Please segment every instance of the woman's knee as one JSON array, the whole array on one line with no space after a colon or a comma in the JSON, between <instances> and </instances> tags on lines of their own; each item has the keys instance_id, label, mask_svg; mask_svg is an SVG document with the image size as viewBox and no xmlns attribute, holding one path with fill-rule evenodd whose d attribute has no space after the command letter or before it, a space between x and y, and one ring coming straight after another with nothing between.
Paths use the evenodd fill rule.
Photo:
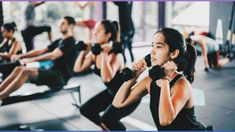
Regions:
<instances>
[{"instance_id":1,"label":"woman's knee","mask_svg":"<svg viewBox=\"0 0 235 132\"><path fill-rule=\"evenodd\" d=\"M27 76L29 74L29 70L25 68L22 68L21 72L22 76Z\"/></svg>"},{"instance_id":2,"label":"woman's knee","mask_svg":"<svg viewBox=\"0 0 235 132\"><path fill-rule=\"evenodd\" d=\"M116 117L108 114L104 114L101 119L101 123L103 126L104 127L109 130L126 130L126 126L125 128L124 124L121 123L119 119L115 118Z\"/></svg>"},{"instance_id":3,"label":"woman's knee","mask_svg":"<svg viewBox=\"0 0 235 132\"><path fill-rule=\"evenodd\" d=\"M116 124L118 121L119 123L119 121L116 116L118 115L114 115L119 113L117 113L112 109L110 109L110 106L105 112L101 118L101 121L105 126L110 127L113 125L111 124Z\"/></svg>"},{"instance_id":4,"label":"woman's knee","mask_svg":"<svg viewBox=\"0 0 235 132\"><path fill-rule=\"evenodd\" d=\"M89 108L87 104L85 104L81 106L80 109L80 113L85 116L88 117L92 115L92 109L91 111L90 106Z\"/></svg>"}]
</instances>

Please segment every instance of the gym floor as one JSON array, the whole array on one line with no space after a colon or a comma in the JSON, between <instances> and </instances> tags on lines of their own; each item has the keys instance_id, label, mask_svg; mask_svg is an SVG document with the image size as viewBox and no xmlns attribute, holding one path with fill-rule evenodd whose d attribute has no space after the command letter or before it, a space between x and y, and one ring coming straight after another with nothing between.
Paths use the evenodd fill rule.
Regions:
<instances>
[{"instance_id":1,"label":"gym floor","mask_svg":"<svg viewBox=\"0 0 235 132\"><path fill-rule=\"evenodd\" d=\"M32 130L37 130L41 129L46 130L100 130L100 128L95 125L83 116L81 116L78 109L72 105L73 101L70 94L65 94L45 99L19 103L0 107L0 130L17 130L17 127L21 124L29 125ZM217 70L210 70L209 73L204 72L204 64L201 56L199 56L196 63L196 76L195 81L193 84L193 92L197 119L204 124L213 126L215 130L235 130L234 122L235 120L235 102L234 104L235 96L234 97L235 89L235 61L231 62L221 69ZM149 96L145 96L138 108L129 116L123 119L123 121L126 125L128 130L157 130L152 119L149 108ZM71 84L81 84L82 100L84 102L105 88L100 79L95 74L90 74L78 77L74 77L68 82ZM144 57L143 48L135 48L134 53L136 59ZM21 90L45 88L46 86L37 87L33 84L25 84ZM146 51L150 49L147 47Z\"/></svg>"}]
</instances>

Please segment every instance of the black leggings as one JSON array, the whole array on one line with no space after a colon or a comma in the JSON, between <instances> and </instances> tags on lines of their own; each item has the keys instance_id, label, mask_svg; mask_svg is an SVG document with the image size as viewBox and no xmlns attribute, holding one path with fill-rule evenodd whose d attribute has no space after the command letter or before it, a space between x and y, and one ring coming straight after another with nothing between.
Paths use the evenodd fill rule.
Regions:
<instances>
[{"instance_id":1,"label":"black leggings","mask_svg":"<svg viewBox=\"0 0 235 132\"><path fill-rule=\"evenodd\" d=\"M139 104L141 100L138 101L134 103L127 107L118 109L111 105L114 98L114 96L106 89L95 96L93 97L80 107L80 111L82 115L83 115L89 119L97 125L101 126L101 123L104 123L107 128L111 130L126 130L125 126L120 122L120 119L130 114L136 109ZM102 116L99 115L100 111L101 112L104 111L105 111L104 115Z\"/></svg>"},{"instance_id":2,"label":"black leggings","mask_svg":"<svg viewBox=\"0 0 235 132\"><path fill-rule=\"evenodd\" d=\"M34 37L44 32L51 32L51 27L49 26L36 26L30 25L32 26L29 26L24 30L21 31L23 39L24 40L27 51L29 51L33 49L34 49Z\"/></svg>"},{"instance_id":3,"label":"black leggings","mask_svg":"<svg viewBox=\"0 0 235 132\"><path fill-rule=\"evenodd\" d=\"M132 50L132 44L135 30L134 32L134 29L131 29L133 30L129 30L128 32L122 32L121 35L121 41L123 45L124 43L124 49L127 47L129 51L132 63L134 60L134 58ZM126 60L125 51L123 52L124 56L124 60L126 63Z\"/></svg>"},{"instance_id":4,"label":"black leggings","mask_svg":"<svg viewBox=\"0 0 235 132\"><path fill-rule=\"evenodd\" d=\"M0 63L0 73L2 73L2 80L3 80L11 74L11 72L16 68L14 67L20 66L20 62L18 61L14 62L8 62Z\"/></svg>"}]
</instances>

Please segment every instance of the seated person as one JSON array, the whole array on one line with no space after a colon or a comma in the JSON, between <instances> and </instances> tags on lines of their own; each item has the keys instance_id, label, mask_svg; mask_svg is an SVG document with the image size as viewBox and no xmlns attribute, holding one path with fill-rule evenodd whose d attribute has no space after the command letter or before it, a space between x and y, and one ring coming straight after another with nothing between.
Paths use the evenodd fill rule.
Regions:
<instances>
[{"instance_id":1,"label":"seated person","mask_svg":"<svg viewBox=\"0 0 235 132\"><path fill-rule=\"evenodd\" d=\"M16 26L15 22L10 22L12 23L7 23L3 24L3 26L1 28L2 35L4 39L3 38L3 42L0 45L0 62L2 62L9 61L12 56L20 52L21 52L21 45L19 41L14 37L14 34L17 29L16 30Z\"/></svg>"},{"instance_id":2,"label":"seated person","mask_svg":"<svg viewBox=\"0 0 235 132\"><path fill-rule=\"evenodd\" d=\"M13 92L18 89L28 80L39 85L47 85L53 90L57 90L67 83L68 80L71 76L73 72L73 60L72 58L75 52L74 53L72 49L75 47L75 40L73 34L73 30L75 23L75 22L74 18L68 16L64 17L62 22L60 26L60 30L64 37L55 41L45 49L31 51L24 55L19 55L18 58L26 58L21 60L20 61L21 65L23 65L27 63L40 61L51 60L54 62L54 66L52 68L45 70L46 69L30 68L22 66L16 67L13 71L0 85L0 103L2 103L2 100L6 98ZM27 58L30 57L32 58Z\"/></svg>"}]
</instances>

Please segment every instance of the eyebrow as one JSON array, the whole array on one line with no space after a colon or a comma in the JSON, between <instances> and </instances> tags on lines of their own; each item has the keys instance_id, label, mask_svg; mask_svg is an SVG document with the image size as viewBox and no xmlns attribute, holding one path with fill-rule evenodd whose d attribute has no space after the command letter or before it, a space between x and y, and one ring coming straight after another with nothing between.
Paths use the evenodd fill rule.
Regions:
<instances>
[{"instance_id":1,"label":"eyebrow","mask_svg":"<svg viewBox=\"0 0 235 132\"><path fill-rule=\"evenodd\" d=\"M164 45L164 43L160 42L154 43L153 41L152 44L157 44Z\"/></svg>"}]
</instances>

